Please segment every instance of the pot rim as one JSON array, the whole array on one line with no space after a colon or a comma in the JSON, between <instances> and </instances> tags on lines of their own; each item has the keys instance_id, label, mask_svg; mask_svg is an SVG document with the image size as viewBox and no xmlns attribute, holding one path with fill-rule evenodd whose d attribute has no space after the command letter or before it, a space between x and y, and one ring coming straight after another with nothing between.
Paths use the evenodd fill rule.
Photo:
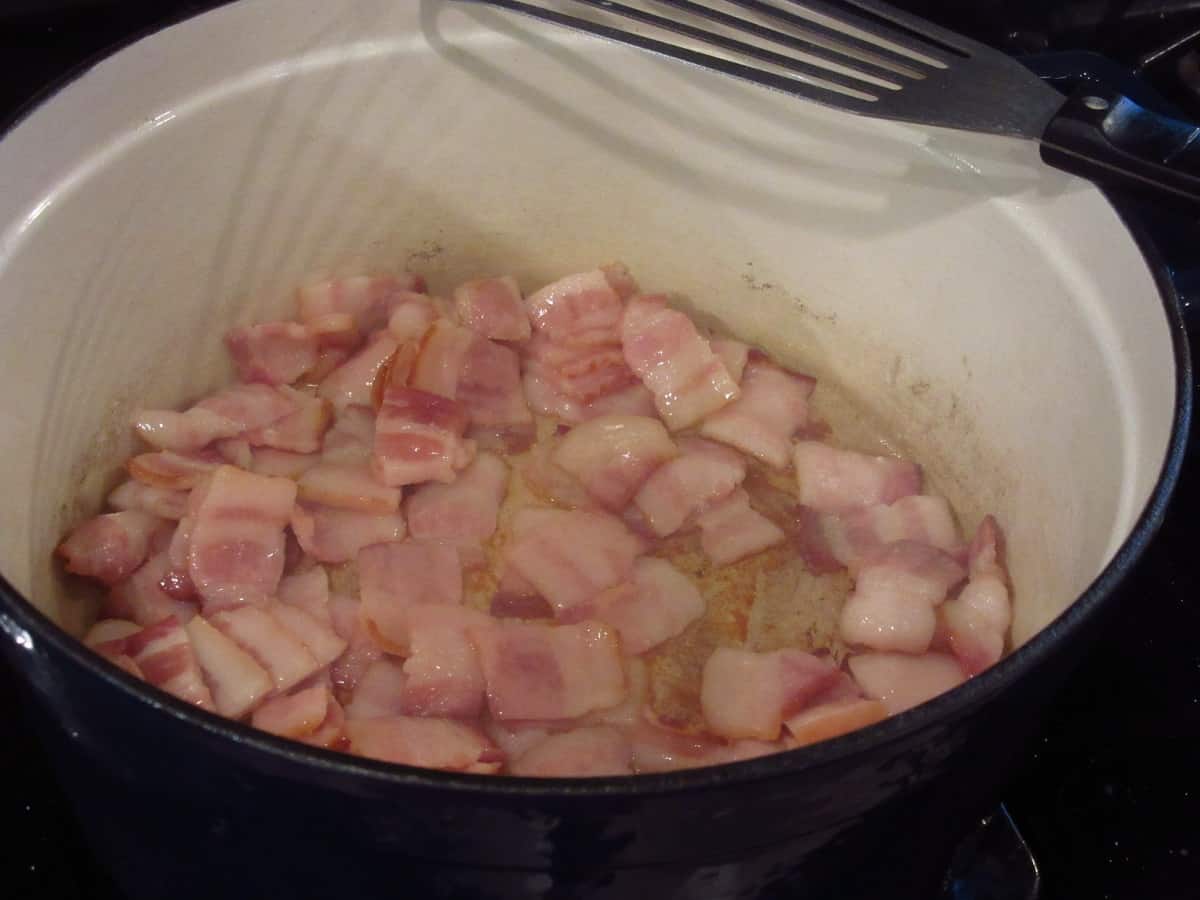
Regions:
<instances>
[{"instance_id":1,"label":"pot rim","mask_svg":"<svg viewBox=\"0 0 1200 900\"><path fill-rule=\"evenodd\" d=\"M1138 247L1155 282L1167 320L1174 359L1176 396L1169 442L1156 484L1127 538L1097 577L1057 618L997 664L950 691L912 709L840 737L746 761L666 773L590 778L538 778L454 773L378 761L290 741L197 708L143 682L91 651L34 606L0 572L0 632L22 651L37 652L44 645L137 702L218 737L289 764L317 770L327 777L364 778L383 788L417 788L487 796L585 797L630 798L739 784L785 776L869 753L943 720L955 718L981 704L1042 663L1097 615L1144 553L1161 526L1181 472L1191 424L1193 371L1182 306L1168 267L1137 216L1104 193ZM228 5L227 0L210 9L168 18L105 49L48 84L0 125L0 140L64 88L86 75L98 62L169 27Z\"/></svg>"}]
</instances>

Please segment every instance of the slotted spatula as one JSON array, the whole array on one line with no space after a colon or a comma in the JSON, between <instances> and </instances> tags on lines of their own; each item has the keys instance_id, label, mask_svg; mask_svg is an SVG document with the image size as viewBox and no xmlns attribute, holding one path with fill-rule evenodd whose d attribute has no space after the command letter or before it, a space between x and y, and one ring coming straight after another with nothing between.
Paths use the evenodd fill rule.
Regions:
<instances>
[{"instance_id":1,"label":"slotted spatula","mask_svg":"<svg viewBox=\"0 0 1200 900\"><path fill-rule=\"evenodd\" d=\"M1065 97L1012 57L876 0L532 0L468 0L517 12L731 75L808 100L858 114L894 120L1033 139L1041 144L1046 162L1095 181L1117 180L1163 192L1200 205L1200 127L1158 114L1101 84L1090 83L1071 97Z\"/></svg>"}]
</instances>

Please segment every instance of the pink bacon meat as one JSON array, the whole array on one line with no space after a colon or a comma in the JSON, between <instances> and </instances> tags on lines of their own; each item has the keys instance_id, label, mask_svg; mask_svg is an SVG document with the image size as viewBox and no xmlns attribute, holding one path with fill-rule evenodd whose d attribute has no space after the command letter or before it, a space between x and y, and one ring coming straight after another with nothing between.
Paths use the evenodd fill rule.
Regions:
<instances>
[{"instance_id":1,"label":"pink bacon meat","mask_svg":"<svg viewBox=\"0 0 1200 900\"><path fill-rule=\"evenodd\" d=\"M430 604L407 609L408 656L402 668L406 678L400 698L400 710L407 715L443 717L465 719L477 717L483 710L485 702L485 683L475 647L467 635L467 628L486 628L492 619L482 613L462 607Z\"/></svg>"},{"instance_id":2,"label":"pink bacon meat","mask_svg":"<svg viewBox=\"0 0 1200 900\"><path fill-rule=\"evenodd\" d=\"M941 627L951 648L966 672L972 676L994 664L1002 657L1013 614L1004 559L1004 538L994 518L988 515L981 523L968 551L969 580L958 596L946 602L940 609Z\"/></svg>"},{"instance_id":3,"label":"pink bacon meat","mask_svg":"<svg viewBox=\"0 0 1200 900\"><path fill-rule=\"evenodd\" d=\"M699 591L687 577L666 560L643 556L634 562L631 580L601 593L595 602L595 617L614 628L619 633L622 652L628 655L639 655L681 633L704 614L706 605Z\"/></svg>"},{"instance_id":4,"label":"pink bacon meat","mask_svg":"<svg viewBox=\"0 0 1200 900\"><path fill-rule=\"evenodd\" d=\"M786 533L770 520L753 509L746 491L738 488L724 498L712 504L695 519L701 531L701 546L706 556L717 566L728 565L782 543L786 540Z\"/></svg>"},{"instance_id":5,"label":"pink bacon meat","mask_svg":"<svg viewBox=\"0 0 1200 900\"><path fill-rule=\"evenodd\" d=\"M732 402L705 418L700 427L701 435L736 448L777 469L785 469L792 461L792 437L808 424L808 401L815 387L815 379L787 372L762 358L755 358L746 365L740 384L741 394Z\"/></svg>"},{"instance_id":6,"label":"pink bacon meat","mask_svg":"<svg viewBox=\"0 0 1200 900\"><path fill-rule=\"evenodd\" d=\"M465 409L456 401L417 389L388 386L376 422L372 464L374 473L385 485L396 486L432 481L448 483L470 462L473 455L473 446L462 440L468 419Z\"/></svg>"},{"instance_id":7,"label":"pink bacon meat","mask_svg":"<svg viewBox=\"0 0 1200 900\"><path fill-rule=\"evenodd\" d=\"M55 551L65 562L66 569L71 573L97 579L108 585L113 585L128 577L141 566L149 554L152 537L166 524L165 520L140 510L128 510L97 516L87 520L77 526Z\"/></svg>"},{"instance_id":8,"label":"pink bacon meat","mask_svg":"<svg viewBox=\"0 0 1200 900\"><path fill-rule=\"evenodd\" d=\"M242 381L282 385L295 381L316 364L318 355L318 338L304 326L294 322L281 321L263 323L231 329L225 336L225 342Z\"/></svg>"},{"instance_id":9,"label":"pink bacon meat","mask_svg":"<svg viewBox=\"0 0 1200 900\"><path fill-rule=\"evenodd\" d=\"M360 550L369 545L401 541L406 533L405 517L399 512L375 513L344 509L312 504L298 503L293 509L290 522L292 530L304 552L320 563L342 563L354 559Z\"/></svg>"},{"instance_id":10,"label":"pink bacon meat","mask_svg":"<svg viewBox=\"0 0 1200 900\"><path fill-rule=\"evenodd\" d=\"M186 702L210 711L216 709L211 693L203 678L186 631L173 616L146 628L124 639L121 650L132 659L146 681Z\"/></svg>"},{"instance_id":11,"label":"pink bacon meat","mask_svg":"<svg viewBox=\"0 0 1200 900\"><path fill-rule=\"evenodd\" d=\"M393 717L348 720L345 725L345 732L352 751L360 755L394 763L430 768L486 773L495 772L503 758L483 733L468 724L442 719L397 716Z\"/></svg>"},{"instance_id":12,"label":"pink bacon meat","mask_svg":"<svg viewBox=\"0 0 1200 900\"><path fill-rule=\"evenodd\" d=\"M282 393L265 384L244 384L223 390L206 398L183 413L167 410L138 410L133 419L134 429L142 439L156 448L186 453L199 450L214 441L238 436L244 432L269 425L295 411L296 404Z\"/></svg>"},{"instance_id":13,"label":"pink bacon meat","mask_svg":"<svg viewBox=\"0 0 1200 900\"><path fill-rule=\"evenodd\" d=\"M619 729L609 726L587 726L548 736L528 749L508 765L509 772L514 775L533 777L587 777L628 775L633 773L633 748L627 736Z\"/></svg>"},{"instance_id":14,"label":"pink bacon meat","mask_svg":"<svg viewBox=\"0 0 1200 900\"><path fill-rule=\"evenodd\" d=\"M371 634L382 646L402 652L409 645L407 610L412 606L429 603L459 605L463 596L462 572L458 552L454 546L446 543L405 541L400 543L379 544L363 548L358 555L359 580L362 606L359 613Z\"/></svg>"},{"instance_id":15,"label":"pink bacon meat","mask_svg":"<svg viewBox=\"0 0 1200 900\"><path fill-rule=\"evenodd\" d=\"M453 294L456 313L461 323L488 339L508 341L520 341L528 339L531 334L531 326L517 282L512 276L500 276L469 281L458 286Z\"/></svg>"},{"instance_id":16,"label":"pink bacon meat","mask_svg":"<svg viewBox=\"0 0 1200 900\"><path fill-rule=\"evenodd\" d=\"M191 526L186 545L187 570L204 602L204 611L242 603L263 603L273 594L283 572L285 541L284 530L289 521L296 496L296 484L290 480L257 475L229 466L221 466L212 476L208 484L195 490L190 501Z\"/></svg>"},{"instance_id":17,"label":"pink bacon meat","mask_svg":"<svg viewBox=\"0 0 1200 900\"><path fill-rule=\"evenodd\" d=\"M678 443L680 456L661 465L646 481L634 497L634 503L656 536L665 537L692 523L693 517L712 503L729 495L746 477L746 461L737 452L718 444L696 438L683 438Z\"/></svg>"},{"instance_id":18,"label":"pink bacon meat","mask_svg":"<svg viewBox=\"0 0 1200 900\"><path fill-rule=\"evenodd\" d=\"M624 698L625 684L615 634L593 621L557 626L522 623L493 624L468 629L468 635L477 648L486 684L488 708L494 718L500 720L551 720L574 719L591 711L617 705Z\"/></svg>"},{"instance_id":19,"label":"pink bacon meat","mask_svg":"<svg viewBox=\"0 0 1200 900\"><path fill-rule=\"evenodd\" d=\"M840 674L830 662L799 650L787 649L766 653L723 647L713 651L703 670L701 689L701 705L705 720L713 733L731 739L746 738L773 741L779 737L783 723L834 683Z\"/></svg>"},{"instance_id":20,"label":"pink bacon meat","mask_svg":"<svg viewBox=\"0 0 1200 900\"><path fill-rule=\"evenodd\" d=\"M414 538L424 540L443 540L462 545L477 545L489 539L496 530L499 510L507 490L509 471L502 459L490 453L482 453L449 484L426 484L416 489L406 504L409 529Z\"/></svg>"},{"instance_id":21,"label":"pink bacon meat","mask_svg":"<svg viewBox=\"0 0 1200 900\"><path fill-rule=\"evenodd\" d=\"M384 325L395 308L406 302L413 293L424 294L425 284L421 276L409 273L394 276L355 276L333 279L303 286L297 292L297 305L301 322L309 323L332 314L347 314L352 317L358 330L367 333Z\"/></svg>"},{"instance_id":22,"label":"pink bacon meat","mask_svg":"<svg viewBox=\"0 0 1200 900\"><path fill-rule=\"evenodd\" d=\"M643 296L632 299L626 308L621 327L623 352L627 363L654 395L656 407L669 428L677 430L693 426L740 396L737 384L686 315L668 307L664 298Z\"/></svg>"},{"instance_id":23,"label":"pink bacon meat","mask_svg":"<svg viewBox=\"0 0 1200 900\"><path fill-rule=\"evenodd\" d=\"M893 503L903 497L919 493L921 485L921 472L913 462L887 457L878 457L830 447L820 441L799 441L794 448L794 463L799 485L799 502L819 512L840 513L867 506Z\"/></svg>"},{"instance_id":24,"label":"pink bacon meat","mask_svg":"<svg viewBox=\"0 0 1200 900\"><path fill-rule=\"evenodd\" d=\"M942 497L926 495L909 495L892 503L864 507L836 515L828 514L820 516L820 531L831 553L841 564L854 569L866 558L879 552L888 544L900 541L913 541L931 546L953 555L961 552L961 541L956 523L948 502Z\"/></svg>"},{"instance_id":25,"label":"pink bacon meat","mask_svg":"<svg viewBox=\"0 0 1200 900\"><path fill-rule=\"evenodd\" d=\"M852 675L868 697L881 702L890 715L895 715L929 700L965 682L965 675L956 659L948 654L928 653L917 656L903 653L873 652L850 657L848 664Z\"/></svg>"},{"instance_id":26,"label":"pink bacon meat","mask_svg":"<svg viewBox=\"0 0 1200 900\"><path fill-rule=\"evenodd\" d=\"M592 499L607 510L618 512L625 508L642 485L659 466L678 455L678 449L659 420L644 417L611 415L599 417L571 428L551 454L552 461L579 481Z\"/></svg>"}]
</instances>

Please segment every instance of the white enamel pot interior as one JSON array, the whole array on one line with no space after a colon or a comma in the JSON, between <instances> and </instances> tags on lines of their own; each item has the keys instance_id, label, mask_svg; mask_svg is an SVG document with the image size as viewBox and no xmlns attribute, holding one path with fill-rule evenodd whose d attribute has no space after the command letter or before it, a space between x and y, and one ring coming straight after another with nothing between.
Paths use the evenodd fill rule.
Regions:
<instances>
[{"instance_id":1,"label":"white enamel pot interior","mask_svg":"<svg viewBox=\"0 0 1200 900\"><path fill-rule=\"evenodd\" d=\"M969 527L992 510L1007 529L1016 595L1015 644L1027 644L1093 584L1127 542L1155 494L1178 420L1172 326L1150 271L1125 227L1097 189L1042 166L1032 144L882 123L833 112L651 56L471 5L387 0L245 0L154 34L90 69L17 125L0 143L0 352L8 385L0 402L0 488L4 501L0 572L38 610L76 634L88 614L51 565L51 551L64 529L96 509L134 444L126 422L135 405L178 405L231 377L220 337L231 324L288 314L295 284L329 273L420 271L436 292L478 273L512 272L527 290L566 272L623 259L646 288L679 291L688 307L852 398L868 420L833 423L849 444L881 428L897 451L919 459ZM40 621L22 600L9 600L8 616ZM983 678L1013 678L1011 659Z\"/></svg>"}]
</instances>

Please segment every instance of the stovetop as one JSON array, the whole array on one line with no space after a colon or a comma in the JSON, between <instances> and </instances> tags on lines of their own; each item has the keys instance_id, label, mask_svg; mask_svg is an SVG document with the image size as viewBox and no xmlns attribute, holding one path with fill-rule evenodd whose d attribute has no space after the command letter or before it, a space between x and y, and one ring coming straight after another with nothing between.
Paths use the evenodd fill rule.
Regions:
<instances>
[{"instance_id":1,"label":"stovetop","mask_svg":"<svg viewBox=\"0 0 1200 900\"><path fill-rule=\"evenodd\" d=\"M1180 898L1200 896L1200 614L1196 514L1200 507L1200 448L1193 447L1164 528L1125 587L1108 630L1062 692L1005 803L975 834L966 835L944 895L955 900L1018 900L1037 876L1042 900ZM1099 52L1137 74L1183 114L1200 122L1200 0L1067 0L1060 2L1017 0L909 0L897 4L1009 51L1024 54L1069 50ZM120 894L87 848L65 798L23 722L11 674L0 669L0 774L0 825L6 826L0 880L6 897L120 899ZM102 51L152 27L220 4L207 0L0 0L0 121L8 119L50 83ZM1183 216L1128 197L1113 195L1123 213L1143 223L1173 272L1191 322L1193 355L1200 360L1200 218Z\"/></svg>"}]
</instances>

